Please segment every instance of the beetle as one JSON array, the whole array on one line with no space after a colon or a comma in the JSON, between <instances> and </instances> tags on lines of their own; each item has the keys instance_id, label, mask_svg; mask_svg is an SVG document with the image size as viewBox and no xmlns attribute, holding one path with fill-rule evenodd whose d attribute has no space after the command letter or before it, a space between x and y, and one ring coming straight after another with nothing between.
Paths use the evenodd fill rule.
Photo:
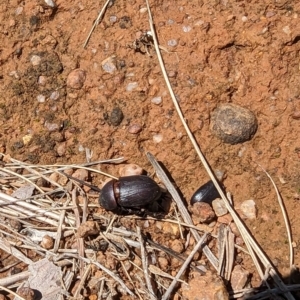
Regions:
<instances>
[{"instance_id":1,"label":"beetle","mask_svg":"<svg viewBox=\"0 0 300 300\"><path fill-rule=\"evenodd\" d=\"M161 194L161 190L157 183L149 177L144 175L133 175L131 176L127 176L121 177L117 180L112 180L105 184L102 190L99 198L99 202L102 207L109 211L115 210L119 207L124 208L138 208L146 206L154 202L160 198Z\"/></svg>"},{"instance_id":2,"label":"beetle","mask_svg":"<svg viewBox=\"0 0 300 300\"><path fill-rule=\"evenodd\" d=\"M160 198L162 194L161 189L155 181L149 177L144 175L136 175L120 177L119 179L113 179L108 182L100 189L83 181L61 172L65 176L82 184L88 186L92 189L100 193L99 198L99 203L104 209L108 211L123 212L131 212L138 213L140 209L148 205L153 203Z\"/></svg>"},{"instance_id":3,"label":"beetle","mask_svg":"<svg viewBox=\"0 0 300 300\"><path fill-rule=\"evenodd\" d=\"M205 202L211 204L213 200L214 200L217 198L221 198L221 197L213 182L211 180L209 181L203 185L198 189L196 191L193 195L191 199L191 205L192 205L197 202Z\"/></svg>"}]
</instances>

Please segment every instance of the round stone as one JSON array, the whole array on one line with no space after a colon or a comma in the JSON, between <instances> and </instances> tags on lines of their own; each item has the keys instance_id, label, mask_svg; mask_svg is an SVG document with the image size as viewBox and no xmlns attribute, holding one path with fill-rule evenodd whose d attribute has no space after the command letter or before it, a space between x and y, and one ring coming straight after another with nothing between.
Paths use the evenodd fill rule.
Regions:
<instances>
[{"instance_id":1,"label":"round stone","mask_svg":"<svg viewBox=\"0 0 300 300\"><path fill-rule=\"evenodd\" d=\"M233 104L222 104L214 110L211 114L211 130L214 135L221 139L224 143L235 144L242 143L251 139L255 133L258 127L257 120L254 114L249 110L240 106Z\"/></svg>"},{"instance_id":2,"label":"round stone","mask_svg":"<svg viewBox=\"0 0 300 300\"><path fill-rule=\"evenodd\" d=\"M69 75L68 74L67 82L67 86L74 89L80 89L82 88L86 78L86 72L80 69L76 69L72 71L71 71Z\"/></svg>"}]
</instances>

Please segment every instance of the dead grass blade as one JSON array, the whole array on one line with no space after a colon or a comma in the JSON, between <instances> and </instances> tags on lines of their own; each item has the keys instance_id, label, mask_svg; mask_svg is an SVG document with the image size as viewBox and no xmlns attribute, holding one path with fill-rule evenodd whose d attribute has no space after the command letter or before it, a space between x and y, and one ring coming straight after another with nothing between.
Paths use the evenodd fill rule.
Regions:
<instances>
[{"instance_id":1,"label":"dead grass blade","mask_svg":"<svg viewBox=\"0 0 300 300\"><path fill-rule=\"evenodd\" d=\"M111 0L107 0L104 5L99 14L90 31L83 46L84 49L86 47L89 40L92 34L92 33L97 25L98 25L103 16L108 5Z\"/></svg>"},{"instance_id":2,"label":"dead grass blade","mask_svg":"<svg viewBox=\"0 0 300 300\"><path fill-rule=\"evenodd\" d=\"M149 265L148 264L148 260L144 245L144 242L141 234L141 230L140 227L137 227L137 235L140 243L141 255L143 270L146 283L148 290L148 294L150 298L151 299L156 300L157 298L155 295L151 282L148 270Z\"/></svg>"},{"instance_id":3,"label":"dead grass blade","mask_svg":"<svg viewBox=\"0 0 300 300\"><path fill-rule=\"evenodd\" d=\"M270 175L261 165L257 163L259 167L263 170L270 180L273 186L276 193L278 202L281 209L284 220L288 238L289 246L289 253L290 253L289 257L290 271L292 271L294 263L294 254L292 242L292 236L290 224L286 209L282 198L276 184Z\"/></svg>"}]
</instances>

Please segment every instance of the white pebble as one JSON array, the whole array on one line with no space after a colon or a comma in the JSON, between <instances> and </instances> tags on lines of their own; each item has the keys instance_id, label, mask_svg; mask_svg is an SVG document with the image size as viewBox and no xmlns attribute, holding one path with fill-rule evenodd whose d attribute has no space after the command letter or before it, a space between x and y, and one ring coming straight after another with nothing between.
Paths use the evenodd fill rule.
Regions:
<instances>
[{"instance_id":1,"label":"white pebble","mask_svg":"<svg viewBox=\"0 0 300 300\"><path fill-rule=\"evenodd\" d=\"M23 7L18 7L15 12L17 14L15 15L20 15L23 11Z\"/></svg>"},{"instance_id":2,"label":"white pebble","mask_svg":"<svg viewBox=\"0 0 300 300\"><path fill-rule=\"evenodd\" d=\"M47 5L53 8L57 6L56 5L54 1L52 0L44 0Z\"/></svg>"},{"instance_id":3,"label":"white pebble","mask_svg":"<svg viewBox=\"0 0 300 300\"><path fill-rule=\"evenodd\" d=\"M178 43L176 39L170 39L172 40L168 40L167 45L171 47L176 47Z\"/></svg>"},{"instance_id":4,"label":"white pebble","mask_svg":"<svg viewBox=\"0 0 300 300\"><path fill-rule=\"evenodd\" d=\"M257 211L255 201L251 199L252 200L247 200L243 202L242 203L240 207L241 210L244 216L249 219L256 219Z\"/></svg>"},{"instance_id":5,"label":"white pebble","mask_svg":"<svg viewBox=\"0 0 300 300\"><path fill-rule=\"evenodd\" d=\"M144 13L147 12L147 7L143 7L140 9L140 13Z\"/></svg>"},{"instance_id":6,"label":"white pebble","mask_svg":"<svg viewBox=\"0 0 300 300\"><path fill-rule=\"evenodd\" d=\"M66 142L61 142L63 143L59 143L57 147L56 151L59 156L64 156L66 152Z\"/></svg>"},{"instance_id":7,"label":"white pebble","mask_svg":"<svg viewBox=\"0 0 300 300\"><path fill-rule=\"evenodd\" d=\"M283 26L283 32L289 35L291 34L291 31L289 26L285 26L284 28Z\"/></svg>"},{"instance_id":8,"label":"white pebble","mask_svg":"<svg viewBox=\"0 0 300 300\"><path fill-rule=\"evenodd\" d=\"M101 64L104 71L111 74L115 73L117 70L117 68L115 62L115 57L113 56L109 57L107 59L103 60Z\"/></svg>"},{"instance_id":9,"label":"white pebble","mask_svg":"<svg viewBox=\"0 0 300 300\"><path fill-rule=\"evenodd\" d=\"M31 64L34 66L36 66L40 64L41 62L41 57L37 55L32 55L32 57L30 59Z\"/></svg>"},{"instance_id":10,"label":"white pebble","mask_svg":"<svg viewBox=\"0 0 300 300\"><path fill-rule=\"evenodd\" d=\"M162 103L162 97L158 96L159 97L155 97L151 99L151 102L154 104L158 105Z\"/></svg>"},{"instance_id":11,"label":"white pebble","mask_svg":"<svg viewBox=\"0 0 300 300\"><path fill-rule=\"evenodd\" d=\"M241 18L242 22L247 22L248 19L247 16L244 16Z\"/></svg>"},{"instance_id":12,"label":"white pebble","mask_svg":"<svg viewBox=\"0 0 300 300\"><path fill-rule=\"evenodd\" d=\"M37 96L37 101L40 103L44 103L46 99L46 97L45 96L40 94L40 95Z\"/></svg>"},{"instance_id":13,"label":"white pebble","mask_svg":"<svg viewBox=\"0 0 300 300\"><path fill-rule=\"evenodd\" d=\"M215 213L217 217L227 214L228 211L227 211L224 201L221 199L216 199L212 202L212 206Z\"/></svg>"},{"instance_id":14,"label":"white pebble","mask_svg":"<svg viewBox=\"0 0 300 300\"><path fill-rule=\"evenodd\" d=\"M44 125L48 130L48 131L52 132L58 130L59 130L59 125L56 123L51 123L47 121L46 121Z\"/></svg>"},{"instance_id":15,"label":"white pebble","mask_svg":"<svg viewBox=\"0 0 300 300\"><path fill-rule=\"evenodd\" d=\"M40 85L45 85L47 80L45 76L41 75L40 77L39 75L38 82Z\"/></svg>"},{"instance_id":16,"label":"white pebble","mask_svg":"<svg viewBox=\"0 0 300 300\"><path fill-rule=\"evenodd\" d=\"M111 24L113 24L117 22L117 17L114 15L113 15L109 17L109 20Z\"/></svg>"},{"instance_id":17,"label":"white pebble","mask_svg":"<svg viewBox=\"0 0 300 300\"><path fill-rule=\"evenodd\" d=\"M60 95L59 96L59 92L57 91L53 91L50 96L50 99L53 100L58 100Z\"/></svg>"},{"instance_id":18,"label":"white pebble","mask_svg":"<svg viewBox=\"0 0 300 300\"><path fill-rule=\"evenodd\" d=\"M126 87L126 91L130 92L134 90L138 87L138 83L136 82L131 82L129 83L128 83Z\"/></svg>"},{"instance_id":19,"label":"white pebble","mask_svg":"<svg viewBox=\"0 0 300 300\"><path fill-rule=\"evenodd\" d=\"M160 143L163 139L163 135L161 134L157 134L153 135L153 142L156 143Z\"/></svg>"},{"instance_id":20,"label":"white pebble","mask_svg":"<svg viewBox=\"0 0 300 300\"><path fill-rule=\"evenodd\" d=\"M84 146L80 144L78 148L79 153L80 152L84 152L85 150Z\"/></svg>"},{"instance_id":21,"label":"white pebble","mask_svg":"<svg viewBox=\"0 0 300 300\"><path fill-rule=\"evenodd\" d=\"M9 74L9 76L16 78L14 79L19 79L20 77L17 71L15 69L13 72L12 70Z\"/></svg>"},{"instance_id":22,"label":"white pebble","mask_svg":"<svg viewBox=\"0 0 300 300\"><path fill-rule=\"evenodd\" d=\"M191 26L183 26L182 28L185 33L186 31L186 33L191 31L192 27L191 29Z\"/></svg>"}]
</instances>

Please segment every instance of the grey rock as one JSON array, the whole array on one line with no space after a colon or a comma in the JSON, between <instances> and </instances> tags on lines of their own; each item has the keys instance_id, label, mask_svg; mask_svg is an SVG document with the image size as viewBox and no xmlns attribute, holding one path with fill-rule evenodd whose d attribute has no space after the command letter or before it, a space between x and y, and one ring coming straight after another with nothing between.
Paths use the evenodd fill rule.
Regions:
<instances>
[{"instance_id":1,"label":"grey rock","mask_svg":"<svg viewBox=\"0 0 300 300\"><path fill-rule=\"evenodd\" d=\"M219 138L225 143L233 144L242 143L251 139L255 133L257 129L258 125L257 120L254 114L249 110L240 106L233 104L222 104L213 111L211 115L211 130L213 134Z\"/></svg>"}]
</instances>

